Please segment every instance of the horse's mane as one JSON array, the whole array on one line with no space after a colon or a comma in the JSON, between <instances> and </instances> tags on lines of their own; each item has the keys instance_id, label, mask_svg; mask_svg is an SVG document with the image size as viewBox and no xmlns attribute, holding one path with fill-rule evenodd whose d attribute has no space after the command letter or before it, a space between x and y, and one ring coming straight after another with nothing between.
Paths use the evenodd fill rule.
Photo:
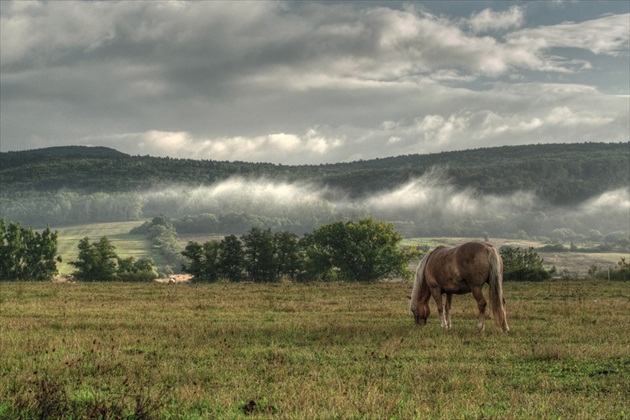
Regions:
<instances>
[{"instance_id":1,"label":"horse's mane","mask_svg":"<svg viewBox=\"0 0 630 420\"><path fill-rule=\"evenodd\" d=\"M410 308L411 312L415 314L417 310L419 301L421 287L424 279L424 271L430 256L434 251L440 248L444 248L443 246L439 246L432 251L425 255L420 264L414 276L414 283L411 296Z\"/></svg>"}]
</instances>

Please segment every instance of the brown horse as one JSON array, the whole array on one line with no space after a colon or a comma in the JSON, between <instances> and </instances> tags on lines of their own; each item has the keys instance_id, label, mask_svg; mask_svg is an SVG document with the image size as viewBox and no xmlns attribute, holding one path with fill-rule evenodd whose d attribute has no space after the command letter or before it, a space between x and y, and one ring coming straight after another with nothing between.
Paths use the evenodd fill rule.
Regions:
<instances>
[{"instance_id":1,"label":"brown horse","mask_svg":"<svg viewBox=\"0 0 630 420\"><path fill-rule=\"evenodd\" d=\"M478 310L478 327L481 332L484 328L486 303L482 290L484 284L489 283L489 297L495 321L505 334L509 331L506 317L505 304L502 288L502 278L503 264L499 252L490 244L474 242L470 242L454 248L438 247L424 257L415 275L410 307L416 323L423 327L430 314L429 300L432 295L437 306L441 321L441 325L446 331L451 329L451 302L453 294L459 294L472 293L477 302ZM446 294L446 306L442 302L442 294Z\"/></svg>"}]
</instances>

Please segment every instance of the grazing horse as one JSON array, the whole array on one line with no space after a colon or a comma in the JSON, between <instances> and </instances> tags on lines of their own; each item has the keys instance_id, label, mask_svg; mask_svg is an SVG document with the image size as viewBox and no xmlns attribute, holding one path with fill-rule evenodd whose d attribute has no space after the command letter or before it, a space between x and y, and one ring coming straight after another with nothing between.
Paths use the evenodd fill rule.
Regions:
<instances>
[{"instance_id":1,"label":"grazing horse","mask_svg":"<svg viewBox=\"0 0 630 420\"><path fill-rule=\"evenodd\" d=\"M489 296L492 312L496 323L506 335L509 330L506 317L505 304L502 288L502 278L503 264L499 252L490 244L474 242L470 242L454 248L438 247L424 257L415 274L410 306L416 323L421 326L425 325L430 314L429 299L433 297L437 306L441 321L441 326L448 331L451 327L451 302L453 294L459 294L472 293L477 302L478 310L478 327L481 332L484 328L486 303L482 290L484 284L489 283ZM446 305L442 304L442 294L446 294Z\"/></svg>"}]
</instances>

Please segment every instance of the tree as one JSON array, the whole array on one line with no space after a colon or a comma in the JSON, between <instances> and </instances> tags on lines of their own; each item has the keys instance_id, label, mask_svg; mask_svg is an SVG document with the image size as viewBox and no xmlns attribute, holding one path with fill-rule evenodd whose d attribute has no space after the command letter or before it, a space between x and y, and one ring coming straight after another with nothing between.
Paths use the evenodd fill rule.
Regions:
<instances>
[{"instance_id":1,"label":"tree","mask_svg":"<svg viewBox=\"0 0 630 420\"><path fill-rule=\"evenodd\" d=\"M4 218L0 222L0 280L51 280L58 272L56 263L62 261L60 256L57 256L57 232L52 232L48 226L42 233L34 231L32 227L23 228L20 223L10 222L8 227Z\"/></svg>"},{"instance_id":2,"label":"tree","mask_svg":"<svg viewBox=\"0 0 630 420\"><path fill-rule=\"evenodd\" d=\"M120 280L127 281L152 281L158 277L157 269L154 264L152 259L148 258L141 258L136 261L134 257L130 257L126 258L117 258L118 265L117 272L117 276Z\"/></svg>"},{"instance_id":3,"label":"tree","mask_svg":"<svg viewBox=\"0 0 630 420\"><path fill-rule=\"evenodd\" d=\"M277 274L277 261L275 257L275 251L274 236L269 229L263 230L254 226L247 234L243 236L243 242L245 246L245 258L246 270L251 280L255 282L272 282L280 280Z\"/></svg>"},{"instance_id":4,"label":"tree","mask_svg":"<svg viewBox=\"0 0 630 420\"><path fill-rule=\"evenodd\" d=\"M504 269L503 276L504 280L525 281L540 281L549 279L551 275L543 266L544 260L535 252L533 248L526 249L507 247L503 247L500 252L503 260Z\"/></svg>"},{"instance_id":5,"label":"tree","mask_svg":"<svg viewBox=\"0 0 630 420\"><path fill-rule=\"evenodd\" d=\"M302 266L300 256L299 239L298 235L287 232L279 232L274 235L274 241L276 253L276 259L277 277L280 278L284 276L292 280L296 279Z\"/></svg>"},{"instance_id":6,"label":"tree","mask_svg":"<svg viewBox=\"0 0 630 420\"><path fill-rule=\"evenodd\" d=\"M230 235L225 237L219 244L219 271L221 276L230 281L242 281L245 277L244 269L245 261L243 248L239 239L234 235Z\"/></svg>"},{"instance_id":7,"label":"tree","mask_svg":"<svg viewBox=\"0 0 630 420\"><path fill-rule=\"evenodd\" d=\"M400 249L398 245L402 239L401 235L396 232L394 225L386 222L378 222L373 218L364 218L357 223L352 221L344 223L338 222L322 226L314 231L306 240L307 252L307 273L316 274L317 266L321 266L320 277L329 277L331 272L336 272L338 277L343 280L354 281L373 281L396 275L408 278L409 272L407 267L410 256L405 250Z\"/></svg>"},{"instance_id":8,"label":"tree","mask_svg":"<svg viewBox=\"0 0 630 420\"><path fill-rule=\"evenodd\" d=\"M78 246L79 252L77 260L69 263L77 269L73 274L75 278L86 281L111 280L116 279L118 255L115 252L115 247L105 235L98 242L90 243L89 237L85 237L81 239Z\"/></svg>"},{"instance_id":9,"label":"tree","mask_svg":"<svg viewBox=\"0 0 630 420\"><path fill-rule=\"evenodd\" d=\"M194 279L200 281L216 281L219 276L219 241L214 241L206 242L202 245L194 241L190 241L181 253L185 257L191 262L187 265L183 263L182 267L183 271L187 273L192 274Z\"/></svg>"}]
</instances>

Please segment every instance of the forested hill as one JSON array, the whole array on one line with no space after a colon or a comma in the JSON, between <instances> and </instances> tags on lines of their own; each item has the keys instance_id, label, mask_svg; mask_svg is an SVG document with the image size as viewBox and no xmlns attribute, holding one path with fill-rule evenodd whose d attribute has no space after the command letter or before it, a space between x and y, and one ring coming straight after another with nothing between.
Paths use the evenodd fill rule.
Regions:
<instances>
[{"instance_id":1,"label":"forested hill","mask_svg":"<svg viewBox=\"0 0 630 420\"><path fill-rule=\"evenodd\" d=\"M131 156L109 148L72 146L0 153L0 184L3 194L30 191L51 191L63 190L89 193L100 192L127 192L174 184L207 185L235 176L291 181L309 181L343 190L350 196L358 197L382 190L391 189L436 168L456 186L462 188L470 187L483 193L506 194L521 190L533 191L540 197L553 204L571 204L579 202L605 191L630 185L630 143L586 143L582 144L553 144L499 147L421 155L411 155L335 164L292 166L256 163L164 158L145 156Z\"/></svg>"}]
</instances>

